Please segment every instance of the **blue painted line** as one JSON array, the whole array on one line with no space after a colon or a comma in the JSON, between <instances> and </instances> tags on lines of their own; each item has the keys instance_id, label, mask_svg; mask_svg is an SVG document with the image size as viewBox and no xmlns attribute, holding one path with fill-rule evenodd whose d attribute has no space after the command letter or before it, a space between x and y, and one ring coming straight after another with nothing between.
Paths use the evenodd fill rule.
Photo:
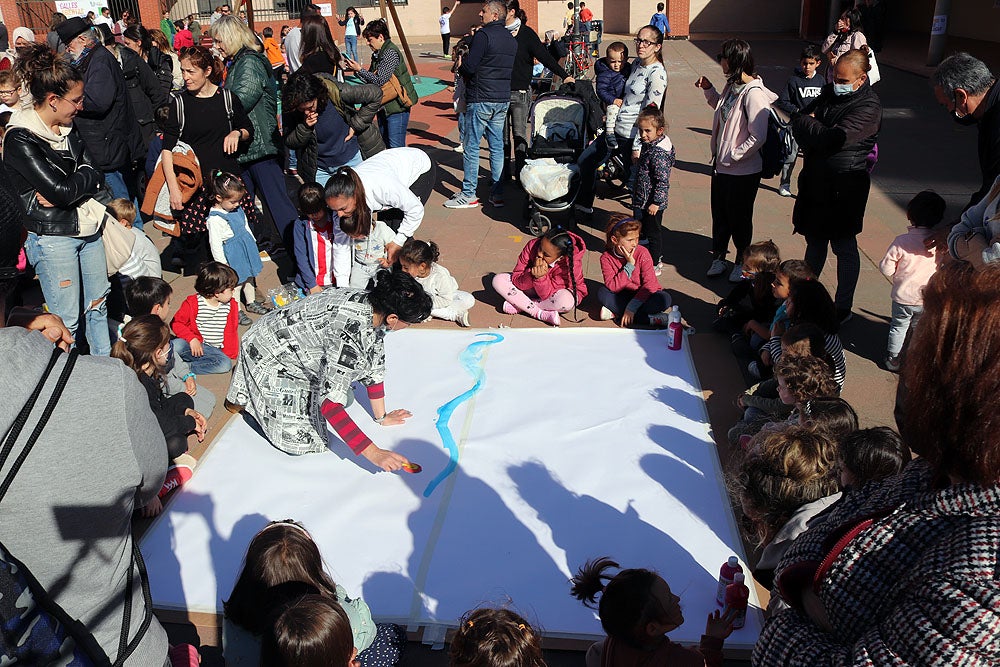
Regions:
<instances>
[{"instance_id":1,"label":"blue painted line","mask_svg":"<svg viewBox=\"0 0 1000 667\"><path fill-rule=\"evenodd\" d=\"M459 454L459 449L449 425L450 420L456 408L476 395L481 389L485 380L485 370L482 365L482 359L486 348L504 340L504 336L494 333L480 333L477 337L487 336L493 339L478 341L470 344L461 353L459 359L462 367L476 380L472 387L438 408L437 415L436 428L449 455L450 459L445 468L433 479L429 482L423 493L423 497L429 497L441 482L457 469Z\"/></svg>"}]
</instances>

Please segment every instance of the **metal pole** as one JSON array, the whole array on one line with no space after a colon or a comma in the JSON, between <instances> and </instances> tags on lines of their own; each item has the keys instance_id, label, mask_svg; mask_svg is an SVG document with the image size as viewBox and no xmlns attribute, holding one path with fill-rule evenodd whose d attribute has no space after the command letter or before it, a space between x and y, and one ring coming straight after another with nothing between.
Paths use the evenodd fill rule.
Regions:
<instances>
[{"instance_id":1,"label":"metal pole","mask_svg":"<svg viewBox=\"0 0 1000 667\"><path fill-rule=\"evenodd\" d=\"M951 0L936 0L931 29L931 33L926 64L931 67L935 67L940 63L943 58L947 42L947 27L951 4Z\"/></svg>"}]
</instances>

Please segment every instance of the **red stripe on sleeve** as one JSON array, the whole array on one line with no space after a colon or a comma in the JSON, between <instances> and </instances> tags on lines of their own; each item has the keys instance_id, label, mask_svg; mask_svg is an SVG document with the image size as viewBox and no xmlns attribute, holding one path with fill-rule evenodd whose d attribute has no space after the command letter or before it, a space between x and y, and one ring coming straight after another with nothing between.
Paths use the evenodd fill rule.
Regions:
<instances>
[{"instance_id":1,"label":"red stripe on sleeve","mask_svg":"<svg viewBox=\"0 0 1000 667\"><path fill-rule=\"evenodd\" d=\"M360 455L372 442L357 426L346 412L342 404L324 400L321 406L321 413L340 438L345 442L355 455Z\"/></svg>"},{"instance_id":2,"label":"red stripe on sleeve","mask_svg":"<svg viewBox=\"0 0 1000 667\"><path fill-rule=\"evenodd\" d=\"M366 387L368 397L373 400L378 399L384 398L384 382L380 382Z\"/></svg>"}]
</instances>

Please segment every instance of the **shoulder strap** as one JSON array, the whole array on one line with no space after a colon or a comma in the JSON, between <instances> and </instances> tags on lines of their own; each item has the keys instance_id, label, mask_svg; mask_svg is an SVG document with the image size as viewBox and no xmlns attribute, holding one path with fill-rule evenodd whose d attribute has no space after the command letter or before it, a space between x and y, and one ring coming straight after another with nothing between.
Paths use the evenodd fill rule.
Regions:
<instances>
[{"instance_id":1,"label":"shoulder strap","mask_svg":"<svg viewBox=\"0 0 1000 667\"><path fill-rule=\"evenodd\" d=\"M185 121L184 120L184 105L181 92L171 93L176 103L179 127L178 138L180 138L183 134Z\"/></svg>"},{"instance_id":2,"label":"shoulder strap","mask_svg":"<svg viewBox=\"0 0 1000 667\"><path fill-rule=\"evenodd\" d=\"M233 132L233 112L232 93L229 89L223 88L224 103L230 132Z\"/></svg>"}]
</instances>

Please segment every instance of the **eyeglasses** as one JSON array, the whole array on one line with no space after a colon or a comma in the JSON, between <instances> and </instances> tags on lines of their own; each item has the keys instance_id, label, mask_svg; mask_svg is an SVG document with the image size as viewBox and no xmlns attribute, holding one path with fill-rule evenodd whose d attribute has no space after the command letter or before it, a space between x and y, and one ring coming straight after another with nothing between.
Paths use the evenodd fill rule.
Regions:
<instances>
[{"instance_id":1,"label":"eyeglasses","mask_svg":"<svg viewBox=\"0 0 1000 667\"><path fill-rule=\"evenodd\" d=\"M633 40L637 47L642 48L640 47L646 46L650 47L658 45L658 43L653 41L648 40L639 38Z\"/></svg>"},{"instance_id":2,"label":"eyeglasses","mask_svg":"<svg viewBox=\"0 0 1000 667\"><path fill-rule=\"evenodd\" d=\"M74 101L64 97L60 96L57 98L63 100L73 105L76 109L83 109L84 105L84 99L82 98L79 100L74 102Z\"/></svg>"}]
</instances>

